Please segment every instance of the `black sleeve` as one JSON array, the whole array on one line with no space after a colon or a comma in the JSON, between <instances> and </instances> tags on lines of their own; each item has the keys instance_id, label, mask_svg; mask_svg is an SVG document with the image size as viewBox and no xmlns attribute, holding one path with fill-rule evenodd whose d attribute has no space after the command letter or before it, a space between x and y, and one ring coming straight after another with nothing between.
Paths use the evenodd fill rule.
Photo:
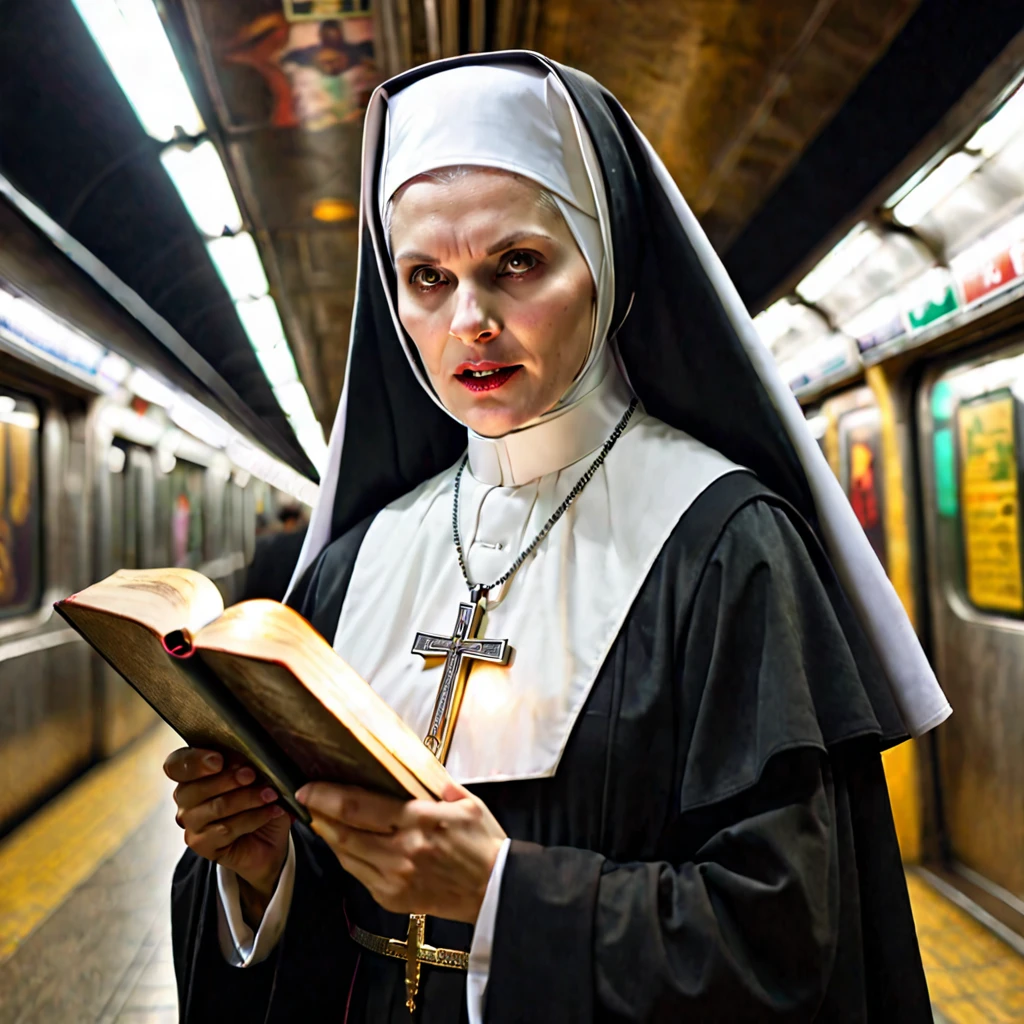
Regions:
<instances>
[{"instance_id":1,"label":"black sleeve","mask_svg":"<svg viewBox=\"0 0 1024 1024\"><path fill-rule=\"evenodd\" d=\"M245 970L229 965L222 956L217 933L217 893L215 865L188 851L177 866L172 887L172 923L181 1024L223 1024L228 1021L279 1022L334 1019L343 1002L355 968L356 950L346 931L344 905L346 877L333 854L310 830L295 824L292 831L296 854L295 884L286 929L270 958ZM330 985L316 983L323 978L333 979Z\"/></svg>"},{"instance_id":2,"label":"black sleeve","mask_svg":"<svg viewBox=\"0 0 1024 1024\"><path fill-rule=\"evenodd\" d=\"M664 685L674 687L678 706L679 812L666 828L665 858L648 863L614 863L591 851L513 843L504 872L487 992L487 1022L690 1021L812 1021L827 988L839 929L839 849L832 768L817 716L817 701L844 702L844 719L854 734L878 729L839 616L797 530L785 512L757 501L736 514L712 551L690 604L677 623L677 662Z\"/></svg>"},{"instance_id":3,"label":"black sleeve","mask_svg":"<svg viewBox=\"0 0 1024 1024\"><path fill-rule=\"evenodd\" d=\"M328 642L333 643L342 607L362 542L374 518L370 516L327 546L297 582L286 602L306 618Z\"/></svg>"}]
</instances>

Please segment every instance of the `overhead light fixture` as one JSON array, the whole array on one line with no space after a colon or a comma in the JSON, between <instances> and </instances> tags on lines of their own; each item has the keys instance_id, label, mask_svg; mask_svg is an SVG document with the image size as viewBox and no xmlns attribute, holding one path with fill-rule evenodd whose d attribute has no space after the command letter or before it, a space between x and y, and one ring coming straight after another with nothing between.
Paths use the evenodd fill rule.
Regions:
<instances>
[{"instance_id":1,"label":"overhead light fixture","mask_svg":"<svg viewBox=\"0 0 1024 1024\"><path fill-rule=\"evenodd\" d=\"M274 393L283 412L291 419L306 422L310 420L317 421L305 388L299 380L289 381L273 388Z\"/></svg>"},{"instance_id":2,"label":"overhead light fixture","mask_svg":"<svg viewBox=\"0 0 1024 1024\"><path fill-rule=\"evenodd\" d=\"M854 271L863 261L880 247L882 240L878 233L862 222L854 227L815 267L796 287L797 292L806 302L815 303L830 292L838 283Z\"/></svg>"},{"instance_id":3,"label":"overhead light fixture","mask_svg":"<svg viewBox=\"0 0 1024 1024\"><path fill-rule=\"evenodd\" d=\"M236 302L236 311L253 348L258 352L265 349L271 349L285 341L285 332L274 300L269 294L258 298Z\"/></svg>"},{"instance_id":4,"label":"overhead light fixture","mask_svg":"<svg viewBox=\"0 0 1024 1024\"><path fill-rule=\"evenodd\" d=\"M255 352L267 378L273 388L282 386L298 379L298 372L290 350L286 342L282 340L279 344L271 348L260 349Z\"/></svg>"},{"instance_id":5,"label":"overhead light fixture","mask_svg":"<svg viewBox=\"0 0 1024 1024\"><path fill-rule=\"evenodd\" d=\"M175 403L175 395L171 389L140 368L134 368L127 379L126 385L131 392L148 403L156 405L169 410Z\"/></svg>"},{"instance_id":6,"label":"overhead light fixture","mask_svg":"<svg viewBox=\"0 0 1024 1024\"><path fill-rule=\"evenodd\" d=\"M981 157L976 154L960 151L948 157L893 207L893 217L904 226L911 227L923 220L933 208L950 195L971 175L981 162Z\"/></svg>"},{"instance_id":7,"label":"overhead light fixture","mask_svg":"<svg viewBox=\"0 0 1024 1024\"><path fill-rule=\"evenodd\" d=\"M167 142L174 138L178 127L192 137L206 129L172 49L153 0L72 0L74 5L147 133L156 139Z\"/></svg>"},{"instance_id":8,"label":"overhead light fixture","mask_svg":"<svg viewBox=\"0 0 1024 1024\"><path fill-rule=\"evenodd\" d=\"M212 141L206 140L190 148L183 146L168 146L161 154L161 161L199 231L209 238L215 238L227 233L236 234L242 229L242 217L220 155Z\"/></svg>"},{"instance_id":9,"label":"overhead light fixture","mask_svg":"<svg viewBox=\"0 0 1024 1024\"><path fill-rule=\"evenodd\" d=\"M316 201L312 209L312 216L319 221L327 223L338 223L355 219L358 211L355 204L347 200L335 198L324 198Z\"/></svg>"},{"instance_id":10,"label":"overhead light fixture","mask_svg":"<svg viewBox=\"0 0 1024 1024\"><path fill-rule=\"evenodd\" d=\"M247 231L207 242L207 249L216 268L232 299L236 301L266 295L270 287L254 240Z\"/></svg>"},{"instance_id":11,"label":"overhead light fixture","mask_svg":"<svg viewBox=\"0 0 1024 1024\"><path fill-rule=\"evenodd\" d=\"M991 157L997 153L1015 136L1024 129L1024 88L1020 88L1008 98L998 110L983 123L967 142L965 148L981 153L984 157Z\"/></svg>"},{"instance_id":12,"label":"overhead light fixture","mask_svg":"<svg viewBox=\"0 0 1024 1024\"><path fill-rule=\"evenodd\" d=\"M318 423L314 428L295 432L300 444L319 474L323 476L327 466L328 450Z\"/></svg>"}]
</instances>

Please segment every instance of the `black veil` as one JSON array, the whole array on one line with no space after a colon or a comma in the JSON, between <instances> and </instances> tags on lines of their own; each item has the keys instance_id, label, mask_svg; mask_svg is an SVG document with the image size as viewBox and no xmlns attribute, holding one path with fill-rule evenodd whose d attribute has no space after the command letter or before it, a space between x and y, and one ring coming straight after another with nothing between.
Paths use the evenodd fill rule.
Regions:
<instances>
[{"instance_id":1,"label":"black veil","mask_svg":"<svg viewBox=\"0 0 1024 1024\"><path fill-rule=\"evenodd\" d=\"M650 414L690 434L747 469L799 511L822 541L845 591L887 675L908 732L919 735L942 721L951 712L903 609L839 487L724 269L658 157L616 99L589 76L524 50L459 57L420 66L388 81L375 92L367 113L356 298L344 390L331 439L329 464L292 585L296 589L322 549L355 525L453 464L466 448L466 429L442 410L418 381L398 334L391 303L396 281L388 259L379 259L381 228L376 199L387 98L420 79L454 67L490 64L541 66L560 79L595 147L606 187L613 239L615 294L611 333L632 387Z\"/></svg>"}]
</instances>

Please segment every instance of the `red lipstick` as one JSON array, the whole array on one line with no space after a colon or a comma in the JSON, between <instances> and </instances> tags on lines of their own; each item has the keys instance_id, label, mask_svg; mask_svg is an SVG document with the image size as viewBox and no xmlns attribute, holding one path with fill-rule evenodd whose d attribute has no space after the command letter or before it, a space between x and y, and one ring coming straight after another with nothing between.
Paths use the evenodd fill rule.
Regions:
<instances>
[{"instance_id":1,"label":"red lipstick","mask_svg":"<svg viewBox=\"0 0 1024 1024\"><path fill-rule=\"evenodd\" d=\"M460 384L473 392L484 392L494 390L504 385L523 367L518 364L510 365L484 361L479 362L462 362L456 369L455 375Z\"/></svg>"}]
</instances>

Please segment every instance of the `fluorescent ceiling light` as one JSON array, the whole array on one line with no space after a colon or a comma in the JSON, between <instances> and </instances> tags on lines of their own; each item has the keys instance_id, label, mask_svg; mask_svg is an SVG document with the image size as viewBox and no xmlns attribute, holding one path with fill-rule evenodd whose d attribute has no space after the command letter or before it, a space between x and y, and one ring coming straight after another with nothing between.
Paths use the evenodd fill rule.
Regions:
<instances>
[{"instance_id":1,"label":"fluorescent ceiling light","mask_svg":"<svg viewBox=\"0 0 1024 1024\"><path fill-rule=\"evenodd\" d=\"M902 224L909 227L915 225L925 218L930 211L949 195L972 174L981 161L980 156L962 151L953 154L940 164L902 199L893 209L893 217Z\"/></svg>"},{"instance_id":2,"label":"fluorescent ceiling light","mask_svg":"<svg viewBox=\"0 0 1024 1024\"><path fill-rule=\"evenodd\" d=\"M295 380L272 388L282 410L289 418L305 422L316 419L305 389L299 380Z\"/></svg>"},{"instance_id":3,"label":"fluorescent ceiling light","mask_svg":"<svg viewBox=\"0 0 1024 1024\"><path fill-rule=\"evenodd\" d=\"M285 332L274 300L269 294L256 299L236 302L236 309L240 320L253 348L258 352L264 349L272 349L285 341Z\"/></svg>"},{"instance_id":4,"label":"fluorescent ceiling light","mask_svg":"<svg viewBox=\"0 0 1024 1024\"><path fill-rule=\"evenodd\" d=\"M273 387L279 387L298 379L298 372L290 350L284 341L273 347L257 350L256 355L263 369L267 379Z\"/></svg>"},{"instance_id":5,"label":"fluorescent ceiling light","mask_svg":"<svg viewBox=\"0 0 1024 1024\"><path fill-rule=\"evenodd\" d=\"M797 293L807 302L814 303L830 292L837 284L851 273L870 255L879 248L882 240L877 233L862 223L854 227L815 267L796 287Z\"/></svg>"},{"instance_id":6,"label":"fluorescent ceiling light","mask_svg":"<svg viewBox=\"0 0 1024 1024\"><path fill-rule=\"evenodd\" d=\"M127 380L127 386L131 392L145 401L167 409L171 408L175 401L175 396L172 390L140 368L136 368L132 371Z\"/></svg>"},{"instance_id":7,"label":"fluorescent ceiling light","mask_svg":"<svg viewBox=\"0 0 1024 1024\"><path fill-rule=\"evenodd\" d=\"M208 237L215 238L227 232L236 233L242 229L242 217L223 164L215 145L209 139L190 149L180 146L167 147L161 154L161 161L199 231Z\"/></svg>"},{"instance_id":8,"label":"fluorescent ceiling light","mask_svg":"<svg viewBox=\"0 0 1024 1024\"><path fill-rule=\"evenodd\" d=\"M162 141L172 140L177 125L188 135L196 135L204 131L204 124L170 45L153 0L72 0L97 45L147 133Z\"/></svg>"},{"instance_id":9,"label":"fluorescent ceiling light","mask_svg":"<svg viewBox=\"0 0 1024 1024\"><path fill-rule=\"evenodd\" d=\"M979 152L986 157L993 156L1003 148L1008 141L1024 129L1024 88L1020 88L986 121L978 129L965 145L967 149Z\"/></svg>"},{"instance_id":10,"label":"fluorescent ceiling light","mask_svg":"<svg viewBox=\"0 0 1024 1024\"><path fill-rule=\"evenodd\" d=\"M300 444L319 474L323 475L326 469L328 457L328 449L318 423L315 428L296 434Z\"/></svg>"},{"instance_id":11,"label":"fluorescent ceiling light","mask_svg":"<svg viewBox=\"0 0 1024 1024\"><path fill-rule=\"evenodd\" d=\"M243 232L232 236L214 239L206 243L208 252L230 295L236 301L265 295L270 289L255 242L249 233Z\"/></svg>"}]
</instances>

